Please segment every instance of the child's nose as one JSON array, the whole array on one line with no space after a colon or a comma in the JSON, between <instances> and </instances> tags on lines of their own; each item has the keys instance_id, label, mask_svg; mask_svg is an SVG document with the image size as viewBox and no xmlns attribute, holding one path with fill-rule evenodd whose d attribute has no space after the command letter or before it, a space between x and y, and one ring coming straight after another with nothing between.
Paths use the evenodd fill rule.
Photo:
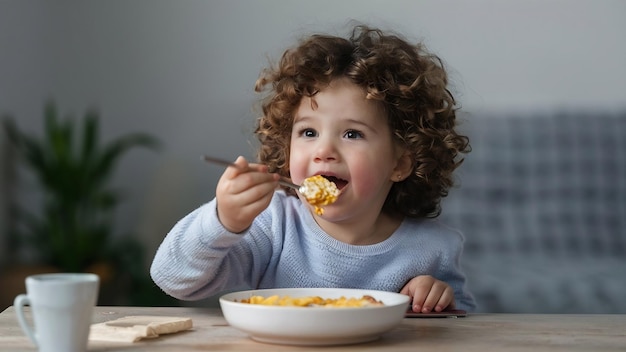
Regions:
<instances>
[{"instance_id":1,"label":"child's nose","mask_svg":"<svg viewBox=\"0 0 626 352\"><path fill-rule=\"evenodd\" d=\"M332 140L326 139L320 139L316 147L314 157L315 162L323 162L334 161L338 159L338 154L337 149L335 144Z\"/></svg>"}]
</instances>

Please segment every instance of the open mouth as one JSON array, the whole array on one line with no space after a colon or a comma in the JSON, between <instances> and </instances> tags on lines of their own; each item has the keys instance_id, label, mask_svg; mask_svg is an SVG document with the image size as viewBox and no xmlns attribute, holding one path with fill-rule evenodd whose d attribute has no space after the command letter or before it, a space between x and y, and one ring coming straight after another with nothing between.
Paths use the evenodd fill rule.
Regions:
<instances>
[{"instance_id":1,"label":"open mouth","mask_svg":"<svg viewBox=\"0 0 626 352\"><path fill-rule=\"evenodd\" d=\"M337 177L333 176L322 175L322 176L335 184L339 190L342 190L348 183L348 181Z\"/></svg>"}]
</instances>

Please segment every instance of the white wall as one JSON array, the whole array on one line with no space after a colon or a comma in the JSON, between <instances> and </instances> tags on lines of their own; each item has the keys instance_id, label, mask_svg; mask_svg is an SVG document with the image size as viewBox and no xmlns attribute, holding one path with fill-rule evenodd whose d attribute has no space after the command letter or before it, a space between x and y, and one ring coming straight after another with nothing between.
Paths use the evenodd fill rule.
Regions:
<instances>
[{"instance_id":1,"label":"white wall","mask_svg":"<svg viewBox=\"0 0 626 352\"><path fill-rule=\"evenodd\" d=\"M372 1L350 0L265 0L166 1L0 0L0 113L13 113L25 129L39 132L43 100L54 98L62 112L80 115L91 105L100 108L106 138L134 131L150 132L161 139L165 147L158 153L135 151L124 158L114 183L127 191L129 199L119 211L120 232L138 231L153 249L176 219L212 197L221 169L201 163L199 155L209 153L233 159L239 154L252 155L249 139L253 121L254 81L269 57L275 59L299 36L315 30L345 35L345 25L351 19L397 30L413 40L424 40L427 46L442 57L450 69L454 92L465 111L476 114L492 110L535 110L591 108L625 109L626 101L626 1L618 0L388 0Z\"/></svg>"}]
</instances>

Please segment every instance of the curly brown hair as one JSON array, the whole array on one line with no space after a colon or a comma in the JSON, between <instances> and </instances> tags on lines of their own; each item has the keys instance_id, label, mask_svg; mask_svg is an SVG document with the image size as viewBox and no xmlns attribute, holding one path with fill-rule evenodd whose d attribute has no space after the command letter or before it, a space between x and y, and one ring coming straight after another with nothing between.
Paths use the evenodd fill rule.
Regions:
<instances>
[{"instance_id":1,"label":"curly brown hair","mask_svg":"<svg viewBox=\"0 0 626 352\"><path fill-rule=\"evenodd\" d=\"M470 151L469 138L456 132L456 103L448 87L448 78L442 62L437 56L426 51L422 44L413 45L397 34L385 33L381 30L360 25L355 27L349 39L333 36L317 34L301 40L297 46L285 52L276 67L269 67L262 72L254 87L257 92L262 92L270 85L270 92L262 102L262 116L257 121L255 132L260 144L257 156L260 162L269 166L270 171L289 177L289 156L291 135L294 115L303 96L311 97L336 79L344 77L366 90L366 98L381 102L394 140L409 153L412 161L412 173L404 181L395 183L389 193L382 211L414 218L437 217L441 212L441 199L446 196L454 183L452 173L463 160L459 155Z\"/></svg>"}]
</instances>

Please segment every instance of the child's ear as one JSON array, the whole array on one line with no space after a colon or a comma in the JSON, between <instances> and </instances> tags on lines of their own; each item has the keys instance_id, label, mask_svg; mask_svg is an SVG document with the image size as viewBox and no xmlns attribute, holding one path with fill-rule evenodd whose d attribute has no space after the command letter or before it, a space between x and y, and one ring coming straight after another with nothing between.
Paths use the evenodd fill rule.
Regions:
<instances>
[{"instance_id":1,"label":"child's ear","mask_svg":"<svg viewBox=\"0 0 626 352\"><path fill-rule=\"evenodd\" d=\"M400 156L397 160L396 166L393 171L391 175L391 182L398 182L402 181L407 178L410 174L412 170L413 165L409 151L403 151Z\"/></svg>"}]
</instances>

